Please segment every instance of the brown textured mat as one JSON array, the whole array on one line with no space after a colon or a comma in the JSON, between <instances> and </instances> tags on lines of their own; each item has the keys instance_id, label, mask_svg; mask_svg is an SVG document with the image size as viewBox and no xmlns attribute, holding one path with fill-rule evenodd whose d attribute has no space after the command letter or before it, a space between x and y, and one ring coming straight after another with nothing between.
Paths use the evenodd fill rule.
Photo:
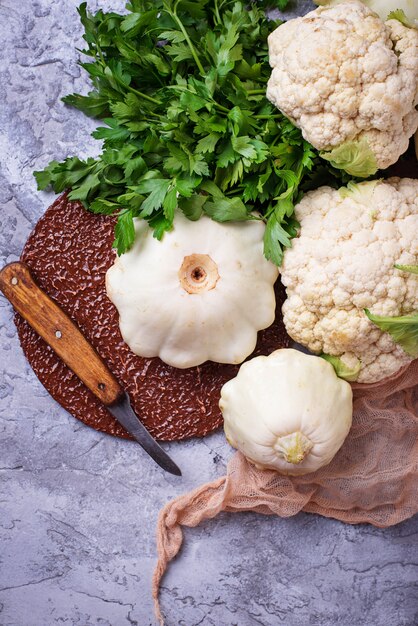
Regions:
<instances>
[{"instance_id":1,"label":"brown textured mat","mask_svg":"<svg viewBox=\"0 0 418 626\"><path fill-rule=\"evenodd\" d=\"M152 435L160 440L176 440L205 435L219 427L223 421L218 406L220 387L237 373L238 367L208 362L198 367L182 370L168 366L157 358L149 359L141 358L132 353L124 342L119 331L117 311L105 294L105 274L114 259L112 248L114 219L89 213L77 202L69 202L64 193L44 214L27 241L21 258L31 269L40 286L62 306L97 350L131 398L132 406ZM15 319L22 347L34 371L49 393L70 413L91 427L115 436L130 438L126 432L111 415L22 318L17 315ZM278 317L271 327L260 333L255 354L266 354L279 347L287 347L289 340L282 323L280 311L284 296L284 290L278 283L277 292L277 305Z\"/></svg>"}]
</instances>

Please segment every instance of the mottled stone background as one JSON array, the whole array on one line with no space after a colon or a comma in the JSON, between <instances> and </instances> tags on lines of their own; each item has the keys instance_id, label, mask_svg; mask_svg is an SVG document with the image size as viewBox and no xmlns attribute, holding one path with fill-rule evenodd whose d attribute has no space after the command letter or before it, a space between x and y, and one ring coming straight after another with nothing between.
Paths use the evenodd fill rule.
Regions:
<instances>
[{"instance_id":1,"label":"mottled stone background","mask_svg":"<svg viewBox=\"0 0 418 626\"><path fill-rule=\"evenodd\" d=\"M99 434L73 419L52 400L37 380L20 351L9 305L1 296L0 377L0 626L99 625L103 626L154 625L151 595L151 578L156 556L154 532L159 507L175 496L223 474L231 452L220 432L203 440L166 446L185 473L181 480L164 473L145 456L139 446ZM162 602L169 626L279 626L414 626L418 625L417 554L418 518L387 530L350 526L304 513L290 520L249 514L225 515L187 532L183 551L163 582ZM46 165L52 157L59 160L71 154L92 155L98 148L89 136L95 124L81 114L64 106L59 99L69 92L88 88L78 66L76 47L82 47L81 30L76 13L77 0L0 0L1 115L0 238L1 264L17 259L31 229L53 196L37 192L31 172ZM90 0L89 7L121 10L124 3L120 0ZM302 13L311 3L299 1L297 9Z\"/></svg>"}]
</instances>

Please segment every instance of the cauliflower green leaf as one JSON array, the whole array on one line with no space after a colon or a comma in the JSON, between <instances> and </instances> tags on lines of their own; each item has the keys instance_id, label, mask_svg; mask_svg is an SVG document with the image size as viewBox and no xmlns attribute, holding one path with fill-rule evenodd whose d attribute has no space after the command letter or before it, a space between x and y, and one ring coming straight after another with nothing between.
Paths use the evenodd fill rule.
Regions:
<instances>
[{"instance_id":1,"label":"cauliflower green leaf","mask_svg":"<svg viewBox=\"0 0 418 626\"><path fill-rule=\"evenodd\" d=\"M378 169L376 158L366 139L363 138L357 141L355 140L345 142L330 151L324 151L320 152L320 156L324 159L330 162L333 167L344 170L352 176L366 178L376 173Z\"/></svg>"},{"instance_id":2,"label":"cauliflower green leaf","mask_svg":"<svg viewBox=\"0 0 418 626\"><path fill-rule=\"evenodd\" d=\"M337 376L344 379L349 382L353 382L357 380L361 369L361 361L357 359L356 367L351 368L346 364L342 361L340 357L327 354L321 354L320 356L334 367L335 372Z\"/></svg>"},{"instance_id":3,"label":"cauliflower green leaf","mask_svg":"<svg viewBox=\"0 0 418 626\"><path fill-rule=\"evenodd\" d=\"M399 270L406 272L408 272L414 274L418 274L418 265L405 265L395 264L394 267Z\"/></svg>"},{"instance_id":4,"label":"cauliflower green leaf","mask_svg":"<svg viewBox=\"0 0 418 626\"><path fill-rule=\"evenodd\" d=\"M387 15L387 20L391 19L395 19L397 20L405 26L409 28L418 28L417 23L412 20L408 18L403 9L397 9L395 10L390 12L388 16Z\"/></svg>"},{"instance_id":5,"label":"cauliflower green leaf","mask_svg":"<svg viewBox=\"0 0 418 626\"><path fill-rule=\"evenodd\" d=\"M367 316L379 329L390 334L394 341L399 344L406 353L415 358L418 358L418 312L403 316L388 317L375 315L371 313L368 309L364 309Z\"/></svg>"},{"instance_id":6,"label":"cauliflower green leaf","mask_svg":"<svg viewBox=\"0 0 418 626\"><path fill-rule=\"evenodd\" d=\"M372 199L375 188L378 183L382 181L379 178L378 180L356 183L352 181L349 181L346 187L342 187L338 190L341 197L346 198L348 197L353 199L356 203L361 204L368 206L372 203Z\"/></svg>"}]
</instances>

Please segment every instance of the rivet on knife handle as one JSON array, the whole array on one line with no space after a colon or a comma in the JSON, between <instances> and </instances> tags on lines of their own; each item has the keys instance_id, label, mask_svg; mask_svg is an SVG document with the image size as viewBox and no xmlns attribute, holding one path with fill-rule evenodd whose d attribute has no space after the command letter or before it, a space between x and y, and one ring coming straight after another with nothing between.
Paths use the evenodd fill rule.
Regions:
<instances>
[{"instance_id":1,"label":"rivet on knife handle","mask_svg":"<svg viewBox=\"0 0 418 626\"><path fill-rule=\"evenodd\" d=\"M0 289L16 310L53 349L66 364L96 396L104 404L108 406L118 401L123 396L123 391L119 384L95 350L84 337L79 329L57 304L44 292L37 285L32 277L29 269L24 263L17 262L6 265L0 272Z\"/></svg>"}]
</instances>

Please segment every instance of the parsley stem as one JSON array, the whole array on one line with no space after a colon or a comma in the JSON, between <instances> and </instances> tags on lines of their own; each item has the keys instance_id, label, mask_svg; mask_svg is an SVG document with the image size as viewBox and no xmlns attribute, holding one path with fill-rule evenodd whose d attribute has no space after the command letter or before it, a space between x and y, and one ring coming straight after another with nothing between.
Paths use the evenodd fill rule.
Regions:
<instances>
[{"instance_id":1,"label":"parsley stem","mask_svg":"<svg viewBox=\"0 0 418 626\"><path fill-rule=\"evenodd\" d=\"M168 11L170 15L177 23L180 29L183 34L198 68L201 75L205 75L205 71L202 65L198 56L195 48L183 24L179 18L174 9L174 12Z\"/></svg>"},{"instance_id":2,"label":"parsley stem","mask_svg":"<svg viewBox=\"0 0 418 626\"><path fill-rule=\"evenodd\" d=\"M220 17L218 4L217 0L215 0L214 7L214 11L217 25L221 23L221 19Z\"/></svg>"},{"instance_id":3,"label":"parsley stem","mask_svg":"<svg viewBox=\"0 0 418 626\"><path fill-rule=\"evenodd\" d=\"M267 119L265 120L273 119L277 119L282 118L282 115L278 114L279 115L270 115L266 114L268 115L254 115L253 118L256 119Z\"/></svg>"},{"instance_id":4,"label":"parsley stem","mask_svg":"<svg viewBox=\"0 0 418 626\"><path fill-rule=\"evenodd\" d=\"M247 93L249 95L265 95L266 91L265 89L255 89L253 90L248 90Z\"/></svg>"},{"instance_id":5,"label":"parsley stem","mask_svg":"<svg viewBox=\"0 0 418 626\"><path fill-rule=\"evenodd\" d=\"M117 79L117 81L119 84L133 93L144 99L157 105L162 105L161 101L158 100L140 91L139 91Z\"/></svg>"},{"instance_id":6,"label":"parsley stem","mask_svg":"<svg viewBox=\"0 0 418 626\"><path fill-rule=\"evenodd\" d=\"M216 102L214 102L214 106L220 111L227 113L231 112L230 111L230 110L222 105L221 105Z\"/></svg>"}]
</instances>

